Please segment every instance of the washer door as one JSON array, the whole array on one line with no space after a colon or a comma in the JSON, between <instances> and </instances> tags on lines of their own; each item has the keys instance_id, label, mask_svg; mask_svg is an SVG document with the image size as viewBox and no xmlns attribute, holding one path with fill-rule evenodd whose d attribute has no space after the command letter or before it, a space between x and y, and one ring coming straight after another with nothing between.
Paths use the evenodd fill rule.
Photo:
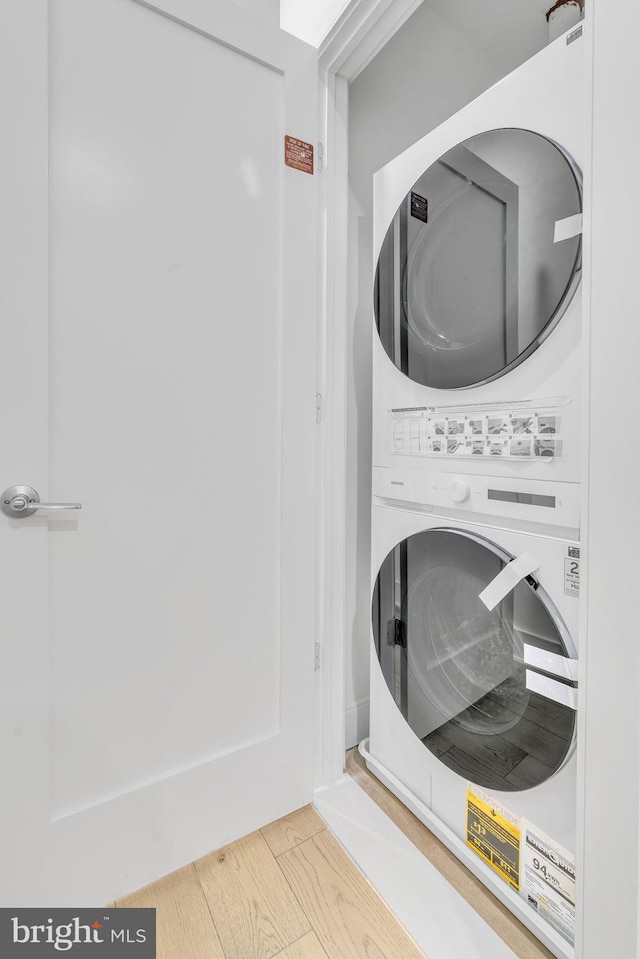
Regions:
<instances>
[{"instance_id":1,"label":"washer door","mask_svg":"<svg viewBox=\"0 0 640 959\"><path fill-rule=\"evenodd\" d=\"M455 772L481 786L495 790L512 791L535 787L553 775L563 764L573 745L576 715L571 703L574 697L575 648L560 615L539 583L531 575L522 581L490 612L478 596L513 557L489 540L459 530L443 528L417 533L395 547L384 561L377 580L373 603L373 628L376 651L387 686L411 729L431 752Z\"/></svg>"},{"instance_id":2,"label":"washer door","mask_svg":"<svg viewBox=\"0 0 640 959\"><path fill-rule=\"evenodd\" d=\"M581 184L576 166L558 145L538 134L518 128L492 130L472 137L447 152L418 179L404 199L390 225L379 256L374 295L375 320L384 349L398 368L415 382L440 389L459 389L488 382L511 370L532 353L561 317L579 283L581 259Z\"/></svg>"}]
</instances>

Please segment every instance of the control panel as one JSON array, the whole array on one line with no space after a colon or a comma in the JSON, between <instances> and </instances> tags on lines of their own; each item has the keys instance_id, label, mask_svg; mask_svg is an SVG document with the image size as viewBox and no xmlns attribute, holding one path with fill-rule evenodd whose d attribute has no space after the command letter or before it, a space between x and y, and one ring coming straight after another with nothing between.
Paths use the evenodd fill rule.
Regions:
<instances>
[{"instance_id":1,"label":"control panel","mask_svg":"<svg viewBox=\"0 0 640 959\"><path fill-rule=\"evenodd\" d=\"M373 473L373 490L374 500L427 507L431 510L441 508L507 519L516 519L575 529L579 529L579 485L572 483L458 473L441 470L429 471L375 467Z\"/></svg>"}]
</instances>

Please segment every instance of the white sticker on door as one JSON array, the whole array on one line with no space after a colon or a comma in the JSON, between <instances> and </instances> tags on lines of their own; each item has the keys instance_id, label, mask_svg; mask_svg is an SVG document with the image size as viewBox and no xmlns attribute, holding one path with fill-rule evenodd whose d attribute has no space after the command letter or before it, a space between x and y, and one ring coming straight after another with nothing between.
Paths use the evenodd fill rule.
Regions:
<instances>
[{"instance_id":1,"label":"white sticker on door","mask_svg":"<svg viewBox=\"0 0 640 959\"><path fill-rule=\"evenodd\" d=\"M522 832L521 894L528 904L573 946L575 937L575 866L574 857L565 849L529 822L522 821Z\"/></svg>"}]
</instances>

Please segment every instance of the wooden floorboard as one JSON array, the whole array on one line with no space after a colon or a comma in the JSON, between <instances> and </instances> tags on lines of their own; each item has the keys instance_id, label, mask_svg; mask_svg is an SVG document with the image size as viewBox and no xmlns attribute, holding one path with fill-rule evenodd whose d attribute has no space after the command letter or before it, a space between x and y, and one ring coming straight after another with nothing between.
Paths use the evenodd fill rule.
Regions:
<instances>
[{"instance_id":1,"label":"wooden floorboard","mask_svg":"<svg viewBox=\"0 0 640 959\"><path fill-rule=\"evenodd\" d=\"M327 828L325 821L308 805L134 893L111 903L109 907L156 907L158 959L425 959L421 952Z\"/></svg>"},{"instance_id":2,"label":"wooden floorboard","mask_svg":"<svg viewBox=\"0 0 640 959\"><path fill-rule=\"evenodd\" d=\"M346 770L402 831L512 950L519 959L555 959L552 955L527 928L523 926L455 856L399 801L367 768L355 746L347 752Z\"/></svg>"},{"instance_id":3,"label":"wooden floorboard","mask_svg":"<svg viewBox=\"0 0 640 959\"><path fill-rule=\"evenodd\" d=\"M276 959L328 959L327 954L323 948L314 932L310 932L301 939L287 948L276 957Z\"/></svg>"},{"instance_id":4,"label":"wooden floorboard","mask_svg":"<svg viewBox=\"0 0 640 959\"><path fill-rule=\"evenodd\" d=\"M505 703L518 703L518 689L511 690L515 683L512 678L487 694L475 704L422 739L427 748L452 770L485 787L505 791L534 787L552 775L554 770L564 759L572 737L574 719L567 707L545 701L542 697L530 692L525 711L521 714L510 709ZM511 725L502 733L495 732L485 738L467 730L473 729L481 713L495 717L501 724L511 719ZM548 714L544 711L548 702Z\"/></svg>"},{"instance_id":5,"label":"wooden floorboard","mask_svg":"<svg viewBox=\"0 0 640 959\"><path fill-rule=\"evenodd\" d=\"M527 755L525 759L511 772L505 777L510 784L520 789L525 789L529 788L533 785L538 784L551 776L553 772L550 768L531 755Z\"/></svg>"},{"instance_id":6,"label":"wooden floorboard","mask_svg":"<svg viewBox=\"0 0 640 959\"><path fill-rule=\"evenodd\" d=\"M276 857L291 849L325 829L326 825L311 806L306 806L264 827L260 831L269 846L272 854Z\"/></svg>"},{"instance_id":7,"label":"wooden floorboard","mask_svg":"<svg viewBox=\"0 0 640 959\"><path fill-rule=\"evenodd\" d=\"M197 861L195 867L220 938L226 959L271 959L309 932L311 927L261 833L257 831Z\"/></svg>"},{"instance_id":8,"label":"wooden floorboard","mask_svg":"<svg viewBox=\"0 0 640 959\"><path fill-rule=\"evenodd\" d=\"M329 959L424 959L423 954L412 940L380 897L346 854L335 838L327 829L280 856L278 863L304 909L319 940Z\"/></svg>"},{"instance_id":9,"label":"wooden floorboard","mask_svg":"<svg viewBox=\"0 0 640 959\"><path fill-rule=\"evenodd\" d=\"M226 959L219 937L194 866L191 864L139 891L117 901L117 907L156 907L157 959Z\"/></svg>"},{"instance_id":10,"label":"wooden floorboard","mask_svg":"<svg viewBox=\"0 0 640 959\"><path fill-rule=\"evenodd\" d=\"M431 740L436 738L441 739L450 746L455 746L467 753L473 753L483 765L499 776L505 776L513 770L527 755L525 751L505 740L499 735L484 738L469 732L455 722L450 721L422 740L431 749Z\"/></svg>"}]
</instances>

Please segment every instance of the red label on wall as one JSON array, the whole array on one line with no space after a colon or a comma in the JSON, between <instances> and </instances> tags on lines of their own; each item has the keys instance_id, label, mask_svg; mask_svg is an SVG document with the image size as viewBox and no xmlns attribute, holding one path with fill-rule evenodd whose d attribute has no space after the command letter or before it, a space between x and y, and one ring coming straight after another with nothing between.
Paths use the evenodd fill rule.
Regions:
<instances>
[{"instance_id":1,"label":"red label on wall","mask_svg":"<svg viewBox=\"0 0 640 959\"><path fill-rule=\"evenodd\" d=\"M287 135L285 138L285 164L288 166L306 173L313 174L314 170L314 150L313 145L296 138Z\"/></svg>"}]
</instances>

